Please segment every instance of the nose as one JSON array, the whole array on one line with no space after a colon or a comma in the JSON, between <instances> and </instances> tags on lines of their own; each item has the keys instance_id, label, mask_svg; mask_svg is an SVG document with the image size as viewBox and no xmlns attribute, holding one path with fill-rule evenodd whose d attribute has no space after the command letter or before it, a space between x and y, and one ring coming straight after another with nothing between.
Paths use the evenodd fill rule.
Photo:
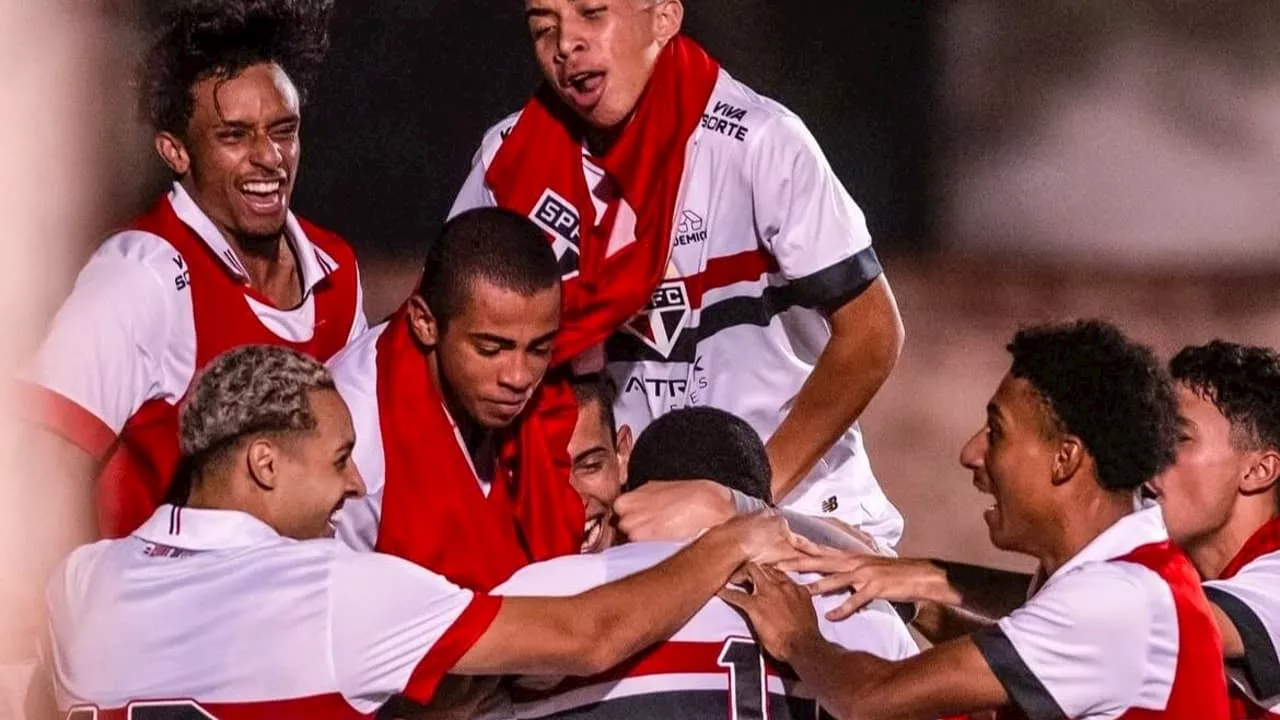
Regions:
<instances>
[{"instance_id":1,"label":"nose","mask_svg":"<svg viewBox=\"0 0 1280 720\"><path fill-rule=\"evenodd\" d=\"M538 379L538 374L535 370L533 362L527 353L515 352L510 354L510 358L501 368L498 378L499 383L505 388L518 394L525 394Z\"/></svg>"},{"instance_id":2,"label":"nose","mask_svg":"<svg viewBox=\"0 0 1280 720\"><path fill-rule=\"evenodd\" d=\"M557 34L556 60L562 63L571 55L576 52L580 52L586 48L585 35L582 31L582 25L575 18L566 18L561 24Z\"/></svg>"},{"instance_id":3,"label":"nose","mask_svg":"<svg viewBox=\"0 0 1280 720\"><path fill-rule=\"evenodd\" d=\"M355 498L364 497L367 492L367 488L360 472L353 461L349 466L350 470L345 479L345 484L344 488L346 497Z\"/></svg>"},{"instance_id":4,"label":"nose","mask_svg":"<svg viewBox=\"0 0 1280 720\"><path fill-rule=\"evenodd\" d=\"M976 471L982 469L984 456L988 445L988 434L985 427L980 429L965 443L960 452L959 461L962 466L970 470Z\"/></svg>"},{"instance_id":5,"label":"nose","mask_svg":"<svg viewBox=\"0 0 1280 720\"><path fill-rule=\"evenodd\" d=\"M252 162L258 166L275 170L282 166L284 157L281 149L276 141L268 135L262 135L255 141L251 158Z\"/></svg>"}]
</instances>

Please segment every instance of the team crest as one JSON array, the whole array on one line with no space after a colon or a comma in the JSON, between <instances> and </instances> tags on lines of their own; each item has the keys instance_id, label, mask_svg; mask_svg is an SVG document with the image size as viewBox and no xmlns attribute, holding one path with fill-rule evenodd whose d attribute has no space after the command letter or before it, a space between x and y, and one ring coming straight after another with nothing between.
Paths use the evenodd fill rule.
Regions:
<instances>
[{"instance_id":1,"label":"team crest","mask_svg":"<svg viewBox=\"0 0 1280 720\"><path fill-rule=\"evenodd\" d=\"M663 283L655 290L647 307L624 326L625 330L635 335L665 358L669 356L690 316L691 310L687 289L684 280L670 280Z\"/></svg>"},{"instance_id":2,"label":"team crest","mask_svg":"<svg viewBox=\"0 0 1280 720\"><path fill-rule=\"evenodd\" d=\"M550 189L546 189L529 217L550 236L560 269L562 280L566 281L577 276L579 270L580 254L579 245L580 239L580 221L576 209L566 200Z\"/></svg>"}]
</instances>

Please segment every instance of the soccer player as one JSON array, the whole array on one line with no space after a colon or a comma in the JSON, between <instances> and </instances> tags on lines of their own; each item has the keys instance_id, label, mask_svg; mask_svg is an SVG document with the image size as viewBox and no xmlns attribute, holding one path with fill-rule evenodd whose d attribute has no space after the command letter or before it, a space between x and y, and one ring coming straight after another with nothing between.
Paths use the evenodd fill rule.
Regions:
<instances>
[{"instance_id":1,"label":"soccer player","mask_svg":"<svg viewBox=\"0 0 1280 720\"><path fill-rule=\"evenodd\" d=\"M616 531L612 507L626 482L627 468L632 447L632 433L627 425L617 426L613 408L615 392L610 381L599 373L574 377L571 382L578 409L576 424L567 449L572 463L571 484L583 499L586 520L581 551L585 553L600 551L613 545Z\"/></svg>"},{"instance_id":2,"label":"soccer player","mask_svg":"<svg viewBox=\"0 0 1280 720\"><path fill-rule=\"evenodd\" d=\"M332 2L309 0L213 0L176 4L147 58L141 76L142 105L155 130L155 149L173 175L172 187L150 210L107 239L84 267L24 377L32 395L24 410L40 436L33 444L51 480L83 495L83 526L91 527L92 478L96 477L98 530L108 538L127 535L149 517L165 496L177 462L177 404L188 392L195 372L224 350L248 343L283 344L325 360L365 328L356 258L343 239L294 216L288 209L299 170L301 104L328 42L326 25Z\"/></svg>"},{"instance_id":3,"label":"soccer player","mask_svg":"<svg viewBox=\"0 0 1280 720\"><path fill-rule=\"evenodd\" d=\"M1129 342L1116 328L1096 321L1022 330L1009 346L1014 362L987 407L987 422L962 450L961 462L973 471L975 486L994 500L984 516L995 546L1036 557L1045 579L1023 606L991 626L935 647L906 662L891 663L833 647L818 635L808 591L771 569L753 569L754 593L726 592L722 596L748 613L765 649L791 664L837 718L922 718L985 710L1020 711L1030 719L1151 717L1172 720L1222 720L1229 717L1219 631L1190 560L1170 542L1159 507L1137 508L1137 490L1170 464L1174 456L1176 401L1167 375L1147 349Z\"/></svg>"},{"instance_id":4,"label":"soccer player","mask_svg":"<svg viewBox=\"0 0 1280 720\"><path fill-rule=\"evenodd\" d=\"M772 561L790 554L790 536L780 518L756 515L714 530L661 565L621 581L566 598L501 598L459 588L441 577L388 554L355 552L330 537L333 513L365 490L350 453L356 438L350 416L327 370L312 358L282 347L247 346L223 355L204 370L182 408L181 446L194 478L186 505L161 507L130 537L85 546L73 552L50 584L48 598L59 705L71 718L182 717L365 717L396 693L425 704L445 674L595 674L670 634L713 595L745 560Z\"/></svg>"},{"instance_id":5,"label":"soccer player","mask_svg":"<svg viewBox=\"0 0 1280 720\"><path fill-rule=\"evenodd\" d=\"M714 720L769 717L818 718L812 694L796 684L790 670L763 656L743 617L722 601L713 598L671 637L632 660L599 675L574 679L537 690L513 689L513 707L517 718L591 718L658 717L676 720ZM763 444L753 429L740 419L715 408L686 408L668 413L651 424L638 438L628 467L628 492L652 482L676 481L690 477L706 478L756 498L767 498L770 492L769 463ZM504 596L569 595L608 583L656 565L678 551L683 543L636 542L613 547L594 555L567 556L527 566L494 591ZM919 652L903 623L887 603L879 602L843 622L818 621L823 637L846 649L864 651L889 660L903 659ZM842 597L814 597L813 604L823 611L842 601Z\"/></svg>"},{"instance_id":6,"label":"soccer player","mask_svg":"<svg viewBox=\"0 0 1280 720\"><path fill-rule=\"evenodd\" d=\"M1277 658L1280 636L1280 497L1276 486L1280 473L1280 355L1269 349L1217 341L1183 349L1169 363L1181 406L1177 463L1152 483L1162 505L1171 537L1186 550L1202 577L1223 638L1223 651L1232 679L1232 717L1237 720L1280 716L1280 662Z\"/></svg>"},{"instance_id":7,"label":"soccer player","mask_svg":"<svg viewBox=\"0 0 1280 720\"><path fill-rule=\"evenodd\" d=\"M896 304L874 252L862 213L835 176L810 132L794 114L736 81L690 39L680 35L684 7L680 0L524 0L535 56L547 82L523 109L489 129L452 211L499 204L531 218L544 229L556 250L565 284L563 327L555 361L570 360L579 371L605 362L619 389L618 418L638 431L670 409L695 405L719 407L744 418L767 440L772 474L771 500L805 512L844 519L892 546L901 533L901 519L873 477L856 420L891 371L901 349L903 331ZM712 482L650 486L624 498L617 508L623 528L637 538L676 534L713 523L734 510L728 490Z\"/></svg>"},{"instance_id":8,"label":"soccer player","mask_svg":"<svg viewBox=\"0 0 1280 720\"><path fill-rule=\"evenodd\" d=\"M479 208L451 219L430 247L419 288L387 322L370 329L330 362L337 386L353 415L358 439L353 456L368 486L367 496L349 504L339 518L339 537L356 549L383 551L408 559L469 589L488 590L530 561L579 552L584 539L584 503L570 483L568 448L577 410L571 387L538 388L550 362L560 318L560 280L554 254L535 224L516 213L500 208ZM524 411L536 392L563 392L567 411L551 417Z\"/></svg>"}]
</instances>

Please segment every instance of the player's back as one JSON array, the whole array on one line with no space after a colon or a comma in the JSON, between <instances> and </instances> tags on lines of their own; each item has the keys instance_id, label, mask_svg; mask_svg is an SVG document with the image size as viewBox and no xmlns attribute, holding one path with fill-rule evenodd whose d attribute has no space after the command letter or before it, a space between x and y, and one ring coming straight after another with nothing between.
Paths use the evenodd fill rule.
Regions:
<instances>
[{"instance_id":1,"label":"player's back","mask_svg":"<svg viewBox=\"0 0 1280 720\"><path fill-rule=\"evenodd\" d=\"M526 678L512 692L511 712L518 718L667 718L679 720L813 719L818 716L812 694L797 681L790 669L766 659L753 639L748 624L739 613L719 599L711 599L674 637L611 671L598 676L563 680ZM504 595L572 595L651 567L677 551L681 545L668 543L632 543L591 555L567 556L525 567L493 592ZM919 652L902 621L887 603L877 602L842 623L828 622L821 614L844 600L846 596L814 598L823 637L844 647L892 659L904 658Z\"/></svg>"}]
</instances>

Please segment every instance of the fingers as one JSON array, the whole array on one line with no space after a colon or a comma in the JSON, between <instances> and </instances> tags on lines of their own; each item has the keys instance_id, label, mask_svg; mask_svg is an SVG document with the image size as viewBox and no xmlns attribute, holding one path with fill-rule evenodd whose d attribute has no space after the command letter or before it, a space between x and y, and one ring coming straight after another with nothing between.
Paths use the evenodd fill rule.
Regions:
<instances>
[{"instance_id":1,"label":"fingers","mask_svg":"<svg viewBox=\"0 0 1280 720\"><path fill-rule=\"evenodd\" d=\"M723 588L716 594L719 598L731 606L736 608L750 615L756 608L756 600L750 594L735 589L727 588Z\"/></svg>"},{"instance_id":2,"label":"fingers","mask_svg":"<svg viewBox=\"0 0 1280 720\"><path fill-rule=\"evenodd\" d=\"M841 572L828 575L808 585L810 592L815 595L819 595L847 590L852 592L862 589L858 586L866 584L865 579L860 577L857 572Z\"/></svg>"},{"instance_id":3,"label":"fingers","mask_svg":"<svg viewBox=\"0 0 1280 720\"><path fill-rule=\"evenodd\" d=\"M830 621L837 622L848 618L874 600L875 596L871 593L855 592L845 601L835 608L825 613L825 617Z\"/></svg>"}]
</instances>

